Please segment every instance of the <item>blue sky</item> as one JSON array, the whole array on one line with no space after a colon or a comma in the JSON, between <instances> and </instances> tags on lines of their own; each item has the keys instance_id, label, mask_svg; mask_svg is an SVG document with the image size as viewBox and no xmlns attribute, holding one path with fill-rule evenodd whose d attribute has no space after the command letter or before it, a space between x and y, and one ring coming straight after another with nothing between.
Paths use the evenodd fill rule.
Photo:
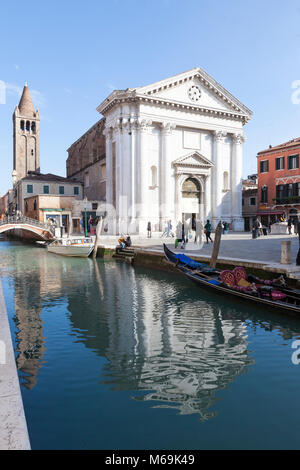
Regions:
<instances>
[{"instance_id":1,"label":"blue sky","mask_svg":"<svg viewBox=\"0 0 300 470\"><path fill-rule=\"evenodd\" d=\"M201 0L87 0L83 1L67 0L44 2L32 0L28 2L17 0L0 5L0 79L7 84L6 104L0 104L0 194L4 193L11 185L12 159L12 113L19 100L19 94L27 80L34 101L41 111L41 171L64 175L68 146L100 118L95 108L115 88L123 89L148 84L198 66L205 70L254 112L253 118L244 128L247 139L244 148L244 176L256 171L256 154L260 150L300 136L300 89L300 1L256 0L242 2L234 0L209 2ZM292 102L293 92L297 103Z\"/></svg>"}]
</instances>

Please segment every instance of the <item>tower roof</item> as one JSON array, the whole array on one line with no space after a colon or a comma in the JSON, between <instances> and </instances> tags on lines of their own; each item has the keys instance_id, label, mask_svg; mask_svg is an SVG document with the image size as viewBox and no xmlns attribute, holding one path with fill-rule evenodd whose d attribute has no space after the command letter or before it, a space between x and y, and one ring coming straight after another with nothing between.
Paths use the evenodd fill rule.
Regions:
<instances>
[{"instance_id":1,"label":"tower roof","mask_svg":"<svg viewBox=\"0 0 300 470\"><path fill-rule=\"evenodd\" d=\"M35 110L30 94L27 84L26 82L23 89L23 92L18 106L20 114L26 116L32 116L32 118L35 114Z\"/></svg>"}]
</instances>

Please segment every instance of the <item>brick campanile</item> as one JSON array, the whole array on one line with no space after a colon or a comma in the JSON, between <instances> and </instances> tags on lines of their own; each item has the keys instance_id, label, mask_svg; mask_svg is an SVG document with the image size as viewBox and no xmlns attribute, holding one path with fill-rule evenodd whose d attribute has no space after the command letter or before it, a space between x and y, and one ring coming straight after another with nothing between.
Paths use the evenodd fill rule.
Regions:
<instances>
[{"instance_id":1,"label":"brick campanile","mask_svg":"<svg viewBox=\"0 0 300 470\"><path fill-rule=\"evenodd\" d=\"M37 108L36 112L26 82L22 94L19 104L15 109L13 116L13 183L15 183L22 178L27 176L28 172L33 171L40 172L40 115Z\"/></svg>"}]
</instances>

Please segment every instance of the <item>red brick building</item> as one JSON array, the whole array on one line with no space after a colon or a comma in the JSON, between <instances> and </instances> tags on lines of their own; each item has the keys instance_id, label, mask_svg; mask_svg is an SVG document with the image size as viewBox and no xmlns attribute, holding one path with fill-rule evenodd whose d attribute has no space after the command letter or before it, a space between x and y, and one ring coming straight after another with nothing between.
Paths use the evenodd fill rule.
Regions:
<instances>
[{"instance_id":1,"label":"red brick building","mask_svg":"<svg viewBox=\"0 0 300 470\"><path fill-rule=\"evenodd\" d=\"M286 219L300 215L300 170L299 165L300 143L300 137L279 145L274 147L270 146L268 149L258 152L257 158L258 170L258 215L263 225L267 225L270 222L274 222L279 219L282 214Z\"/></svg>"}]
</instances>

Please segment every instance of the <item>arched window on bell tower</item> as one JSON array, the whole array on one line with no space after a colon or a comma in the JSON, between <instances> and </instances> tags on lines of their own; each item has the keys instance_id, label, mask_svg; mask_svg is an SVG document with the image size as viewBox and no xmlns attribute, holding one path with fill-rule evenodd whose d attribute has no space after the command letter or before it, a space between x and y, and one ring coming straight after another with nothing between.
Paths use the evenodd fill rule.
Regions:
<instances>
[{"instance_id":1,"label":"arched window on bell tower","mask_svg":"<svg viewBox=\"0 0 300 470\"><path fill-rule=\"evenodd\" d=\"M26 121L26 131L29 132L30 132L30 121Z\"/></svg>"},{"instance_id":2,"label":"arched window on bell tower","mask_svg":"<svg viewBox=\"0 0 300 470\"><path fill-rule=\"evenodd\" d=\"M23 132L25 129L25 124L24 120L21 120L20 123L20 128Z\"/></svg>"},{"instance_id":3,"label":"arched window on bell tower","mask_svg":"<svg viewBox=\"0 0 300 470\"><path fill-rule=\"evenodd\" d=\"M31 132L35 134L36 132L36 123L33 121L31 124Z\"/></svg>"}]
</instances>

